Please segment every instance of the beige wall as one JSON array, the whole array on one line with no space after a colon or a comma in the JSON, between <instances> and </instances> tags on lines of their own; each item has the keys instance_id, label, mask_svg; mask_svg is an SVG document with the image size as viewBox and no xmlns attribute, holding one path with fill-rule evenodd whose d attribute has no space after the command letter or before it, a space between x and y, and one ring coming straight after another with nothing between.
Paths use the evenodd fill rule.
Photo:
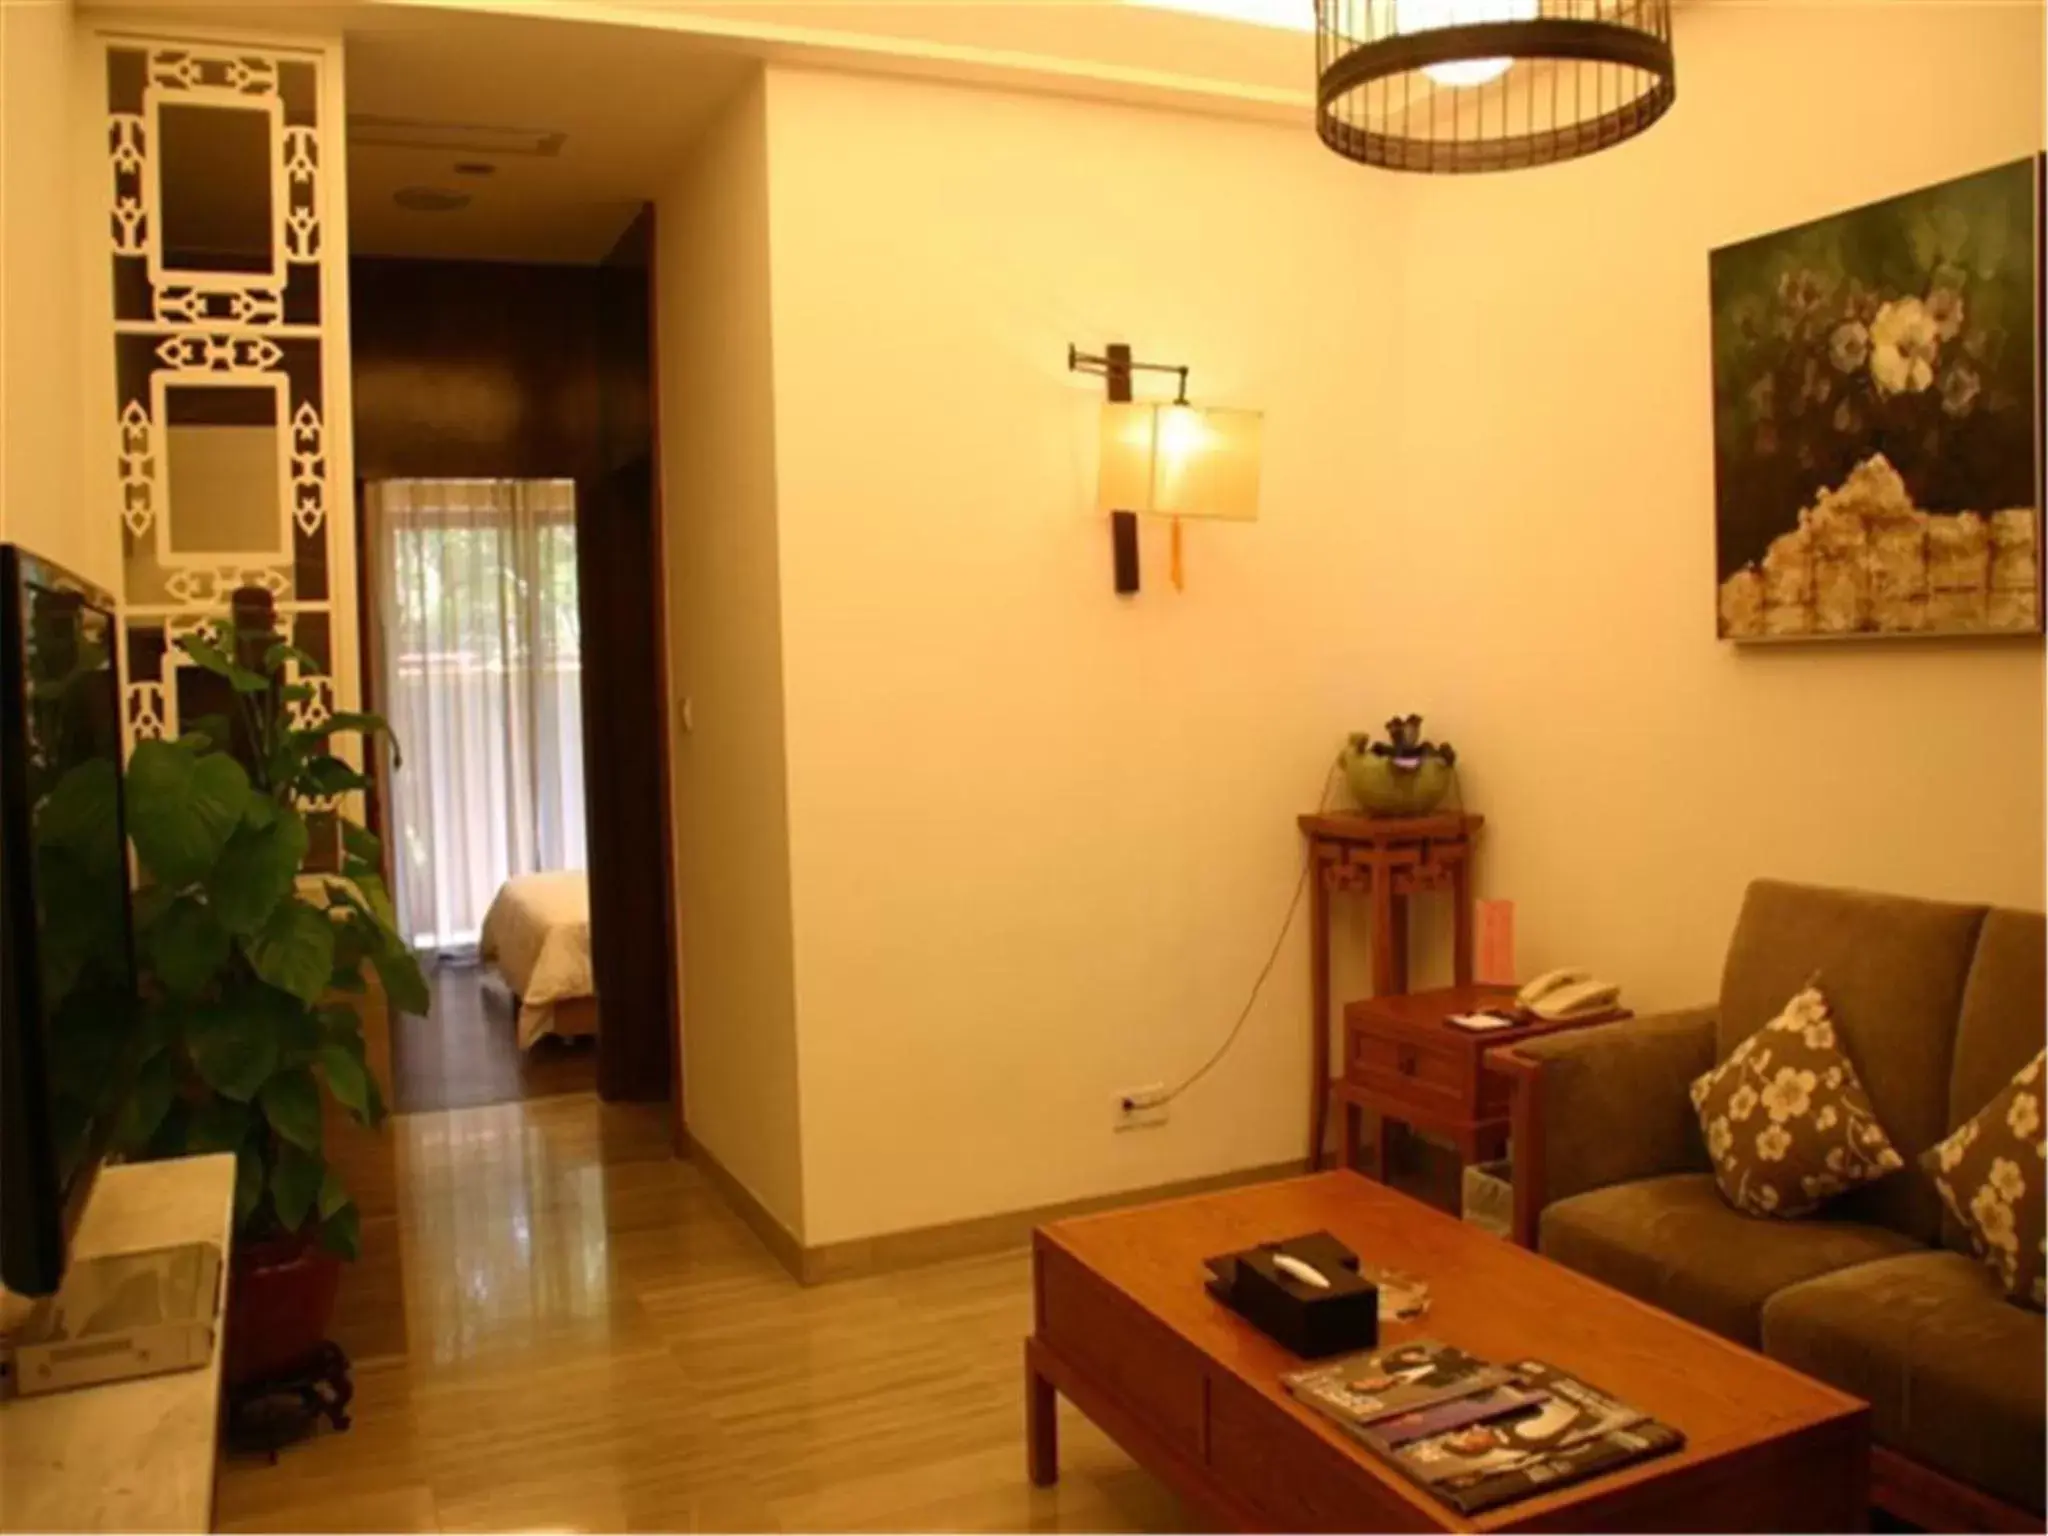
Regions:
<instances>
[{"instance_id":1,"label":"beige wall","mask_svg":"<svg viewBox=\"0 0 2048 1536\"><path fill-rule=\"evenodd\" d=\"M1149 1132L1111 1130L1119 1090L1181 1078L1209 1054L1271 944L1298 874L1293 815L1311 804L1342 732L1396 693L1372 610L1397 581L1381 558L1379 470L1396 448L1391 346L1398 275L1386 184L1340 164L1301 130L939 86L770 71L778 479L807 1242L816 1243L1263 1163L1298 1154L1303 1136L1305 964L1291 949L1235 1055ZM1065 372L1066 345L1131 341L1143 358L1190 363L1197 396L1268 411L1264 521L1188 528L1186 595L1167 586L1165 530L1147 529L1143 596L1114 597L1106 523L1092 511L1099 382Z\"/></svg>"},{"instance_id":2,"label":"beige wall","mask_svg":"<svg viewBox=\"0 0 2048 1536\"><path fill-rule=\"evenodd\" d=\"M802 1226L784 734L768 268L767 153L763 85L758 78L721 116L657 207L660 451L667 543L671 716L680 725L687 697L696 728L675 740L673 783L683 996L684 1077L689 1130L793 1233Z\"/></svg>"},{"instance_id":3,"label":"beige wall","mask_svg":"<svg viewBox=\"0 0 2048 1536\"><path fill-rule=\"evenodd\" d=\"M1692 5L1677 11L1680 96L1669 118L1633 145L1549 171L1409 183L1402 340L1404 482L1377 515L1384 559L1408 578L1373 621L1392 675L1465 751L1465 788L1490 818L1483 886L1518 900L1523 970L1582 960L1624 982L1639 1005L1707 999L1745 881L1758 873L2041 908L2043 901L2043 654L2039 641L1741 649L1716 641L1707 253L1714 247L2034 152L2043 142L2043 8L1953 1L1938 5Z\"/></svg>"},{"instance_id":4,"label":"beige wall","mask_svg":"<svg viewBox=\"0 0 2048 1536\"><path fill-rule=\"evenodd\" d=\"M81 326L78 164L73 111L74 43L70 0L7 0L0 4L0 534L111 588L119 578L118 524L86 515L80 504L83 411L79 363Z\"/></svg>"},{"instance_id":5,"label":"beige wall","mask_svg":"<svg viewBox=\"0 0 2048 1536\"><path fill-rule=\"evenodd\" d=\"M772 265L772 481L763 469L768 381L752 356L698 422L665 383L672 518L683 479L676 441L745 476L744 492L697 500L733 514L725 557L759 556L728 582L676 574L671 611L723 602L704 644L748 644L749 697L786 708L788 889L729 889L773 877L782 746L770 718L725 792L747 815L699 818L693 855L688 764L713 737L698 681L699 730L679 771L686 914L726 924L763 909L794 931L745 965L685 924L686 964L733 980L715 1007L693 992L686 1028L716 1035L722 1076L690 1064L693 1131L767 1093L777 1115L801 1105L801 1236L815 1244L1274 1161L1298 1153L1304 1128L1305 938L1298 924L1235 1052L1152 1132L1110 1130L1118 1091L1181 1078L1219 1041L1267 951L1300 867L1292 829L1344 732L1414 708L1464 752L1467 799L1490 817L1481 889L1519 901L1523 971L1577 959L1619 979L1643 1008L1710 996L1743 882L1761 873L2041 906L2043 663L2038 643L1740 651L1714 640L1706 273L1711 246L2031 151L2041 142L2040 12L1964 5L1693 7L1681 11L1679 107L1645 140L1579 164L1510 176L1420 181L1344 166L1300 130L908 82L770 69L765 114L772 245L721 242L722 331L770 332L752 261ZM1185 596L1166 586L1164 531L1147 528L1145 593L1117 601L1092 489L1097 384L1064 373L1065 344L1117 340L1193 368L1196 397L1267 411L1265 510L1257 526L1191 526ZM1440 915L1420 921L1424 980L1443 971ZM1873 90L1899 78L1970 80L1968 91ZM773 966L794 962L792 1028ZM735 1018L774 1021L729 1052ZM664 260L680 256L684 220L668 216ZM663 356L691 357L665 317Z\"/></svg>"}]
</instances>

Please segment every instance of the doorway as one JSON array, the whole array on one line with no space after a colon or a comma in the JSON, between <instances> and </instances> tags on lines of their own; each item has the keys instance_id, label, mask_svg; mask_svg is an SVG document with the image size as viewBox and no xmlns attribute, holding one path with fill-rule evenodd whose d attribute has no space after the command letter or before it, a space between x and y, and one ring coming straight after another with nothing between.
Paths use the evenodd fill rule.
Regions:
<instances>
[{"instance_id":1,"label":"doorway","mask_svg":"<svg viewBox=\"0 0 2048 1536\"><path fill-rule=\"evenodd\" d=\"M667 1099L674 1058L674 945L666 874L668 813L656 482L653 475L645 220L617 261L587 265L364 257L350 263L359 498L371 704L391 716L405 766L380 775L380 804L402 916L425 951L441 955L433 1016L394 1021L394 1098L402 1109L445 1108L595 1088L607 1099Z\"/></svg>"}]
</instances>

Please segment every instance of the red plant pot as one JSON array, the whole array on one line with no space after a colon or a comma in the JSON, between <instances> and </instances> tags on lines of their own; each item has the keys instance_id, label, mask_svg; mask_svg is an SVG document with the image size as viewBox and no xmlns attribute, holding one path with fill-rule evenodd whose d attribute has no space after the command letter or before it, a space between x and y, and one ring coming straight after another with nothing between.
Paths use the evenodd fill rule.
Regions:
<instances>
[{"instance_id":1,"label":"red plant pot","mask_svg":"<svg viewBox=\"0 0 2048 1536\"><path fill-rule=\"evenodd\" d=\"M306 1360L327 1337L338 1290L342 1261L305 1235L294 1235L235 1245L227 1309L224 1372L228 1385L234 1386L271 1376Z\"/></svg>"}]
</instances>

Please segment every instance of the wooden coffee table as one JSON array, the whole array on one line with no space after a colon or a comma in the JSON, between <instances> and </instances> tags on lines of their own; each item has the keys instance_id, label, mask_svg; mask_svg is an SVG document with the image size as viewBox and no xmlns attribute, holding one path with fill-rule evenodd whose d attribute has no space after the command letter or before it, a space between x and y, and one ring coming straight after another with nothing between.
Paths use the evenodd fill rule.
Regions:
<instances>
[{"instance_id":1,"label":"wooden coffee table","mask_svg":"<svg viewBox=\"0 0 2048 1536\"><path fill-rule=\"evenodd\" d=\"M1863 1530L1868 1519L1868 1409L1863 1402L1350 1172L1342 1171L1053 1223L1034 1234L1035 1332L1025 1343L1029 1475L1042 1486L1057 1480L1055 1393L1065 1396L1207 1520L1243 1530ZM1279 1376L1302 1363L1205 1293L1205 1257L1320 1229L1329 1230L1364 1258L1429 1280L1433 1306L1420 1321L1382 1327L1382 1344L1433 1336L1495 1361L1537 1357L1576 1374L1686 1433L1682 1451L1469 1518L1437 1502L1286 1393Z\"/></svg>"}]
</instances>

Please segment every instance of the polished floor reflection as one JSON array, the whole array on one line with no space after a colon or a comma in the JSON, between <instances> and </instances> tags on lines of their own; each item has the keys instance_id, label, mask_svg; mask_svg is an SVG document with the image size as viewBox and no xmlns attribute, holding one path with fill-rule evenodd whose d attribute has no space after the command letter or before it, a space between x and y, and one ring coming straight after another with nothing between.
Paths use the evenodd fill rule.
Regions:
<instances>
[{"instance_id":1,"label":"polished floor reflection","mask_svg":"<svg viewBox=\"0 0 2048 1536\"><path fill-rule=\"evenodd\" d=\"M1028 1261L1021 1252L804 1290L791 1281L694 1168L668 1157L664 1107L610 1106L580 1095L395 1118L402 1206L383 1273L355 1275L344 1307L360 1330L355 1427L286 1449L278 1465L232 1457L221 1468L218 1521L229 1530L1144 1530L1181 1528L1184 1517L1166 1492L1085 1421L1063 1408L1062 1484L1034 1491L1023 1476L1020 1346L1030 1315Z\"/></svg>"}]
</instances>

